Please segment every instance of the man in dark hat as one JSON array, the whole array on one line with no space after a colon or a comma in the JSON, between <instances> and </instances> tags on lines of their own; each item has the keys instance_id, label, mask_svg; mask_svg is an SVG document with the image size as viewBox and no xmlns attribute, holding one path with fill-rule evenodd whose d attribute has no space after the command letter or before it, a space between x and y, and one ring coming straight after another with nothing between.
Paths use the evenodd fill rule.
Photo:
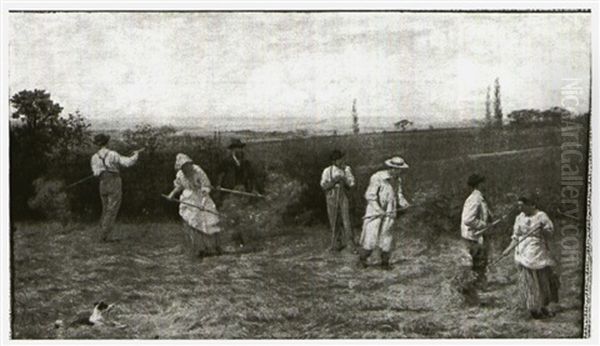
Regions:
<instances>
[{"instance_id":1,"label":"man in dark hat","mask_svg":"<svg viewBox=\"0 0 600 346\"><path fill-rule=\"evenodd\" d=\"M229 220L236 226L232 227L232 231L230 238L233 242L241 247L247 245L248 241L245 233L238 226L242 224L245 217L242 210L244 205L257 199L251 199L244 197L219 191L219 188L224 188L232 190L244 190L249 193L256 192L264 195L264 189L263 180L258 178L257 172L251 162L245 158L244 151L245 143L238 139L232 139L228 147L229 152L226 158L222 161L217 170L217 187L214 192L214 202L219 209L224 208Z\"/></svg>"},{"instance_id":2,"label":"man in dark hat","mask_svg":"<svg viewBox=\"0 0 600 346\"><path fill-rule=\"evenodd\" d=\"M347 190L351 188L355 185L355 180L350 167L343 162L344 154L339 150L335 150L330 154L331 165L324 169L322 173L320 184L325 193L330 226L332 231L331 248L332 251L339 251L347 247L351 252L355 251L354 239L350 221L349 206L349 202L347 194ZM341 220L343 227L338 227Z\"/></svg>"},{"instance_id":3,"label":"man in dark hat","mask_svg":"<svg viewBox=\"0 0 600 346\"><path fill-rule=\"evenodd\" d=\"M139 153L142 149L134 151L133 155L129 157L122 156L116 152L107 148L110 137L104 134L99 134L94 137L93 143L100 148L91 158L91 166L94 176L99 177L99 188L102 205L102 214L100 219L101 237L102 241L114 241L119 239L114 238L112 234L112 229L120 208L122 192L122 183L119 170L123 167L129 167L133 165L137 162Z\"/></svg>"},{"instance_id":4,"label":"man in dark hat","mask_svg":"<svg viewBox=\"0 0 600 346\"><path fill-rule=\"evenodd\" d=\"M484 240L483 235L475 235L476 232L486 227L491 219L491 213L488 205L481 191L485 178L478 174L472 174L467 181L467 185L471 188L472 192L465 202L463 208L461 219L461 235L464 245L464 261L463 265L473 271L476 277L475 286L479 288L484 288L486 283L486 270L488 258L488 244Z\"/></svg>"},{"instance_id":5,"label":"man in dark hat","mask_svg":"<svg viewBox=\"0 0 600 346\"><path fill-rule=\"evenodd\" d=\"M244 151L245 143L238 139L232 139L228 147L229 151L229 155L223 160L218 168L217 177L217 187L232 189L236 189L241 187L247 192L253 192L264 193L264 187L261 181L257 177L256 172L250 161L245 158ZM222 205L225 196L222 192L215 195L215 201L218 206Z\"/></svg>"}]
</instances>

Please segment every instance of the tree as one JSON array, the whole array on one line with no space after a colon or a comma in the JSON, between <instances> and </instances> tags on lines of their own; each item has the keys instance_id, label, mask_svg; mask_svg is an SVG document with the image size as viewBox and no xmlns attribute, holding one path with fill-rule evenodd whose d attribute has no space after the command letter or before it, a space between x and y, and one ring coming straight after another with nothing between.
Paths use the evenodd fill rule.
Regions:
<instances>
[{"instance_id":1,"label":"tree","mask_svg":"<svg viewBox=\"0 0 600 346\"><path fill-rule=\"evenodd\" d=\"M59 116L63 109L58 103L54 103L50 98L51 95L43 90L36 89L33 91L23 90L12 96L10 100L11 104L16 110L12 114L12 118L17 119L21 119L25 127L31 131L36 131L49 128L57 121Z\"/></svg>"},{"instance_id":2,"label":"tree","mask_svg":"<svg viewBox=\"0 0 600 346\"><path fill-rule=\"evenodd\" d=\"M12 118L21 120L20 124L11 126L12 144L17 150L33 159L44 168L44 164L55 158L64 158L65 153L88 143L89 137L89 124L79 111L64 117L59 116L63 109L59 104L52 101L50 94L43 90L34 89L34 91L24 90L17 93L10 100L11 104L15 110L12 114Z\"/></svg>"},{"instance_id":3,"label":"tree","mask_svg":"<svg viewBox=\"0 0 600 346\"><path fill-rule=\"evenodd\" d=\"M561 107L556 107L556 106L544 111L540 113L540 121L547 123L560 123L564 119L570 118L574 115L570 111Z\"/></svg>"},{"instance_id":4,"label":"tree","mask_svg":"<svg viewBox=\"0 0 600 346\"><path fill-rule=\"evenodd\" d=\"M560 107L552 107L552 108L542 111L535 109L529 109L517 110L510 113L506 117L510 120L510 126L530 126L535 125L558 124L562 120L568 118L573 118L573 114L569 111Z\"/></svg>"},{"instance_id":5,"label":"tree","mask_svg":"<svg viewBox=\"0 0 600 346\"><path fill-rule=\"evenodd\" d=\"M33 191L32 184L35 179L44 175L52 175L64 177L70 173L68 167L74 157L75 150L88 143L89 139L89 124L80 113L70 114L66 117L60 117L63 107L51 100L51 94L43 90L23 90L13 95L9 100L14 110L10 117L21 120L10 125L10 160L11 212L19 212L21 217L28 214L27 200Z\"/></svg>"},{"instance_id":6,"label":"tree","mask_svg":"<svg viewBox=\"0 0 600 346\"><path fill-rule=\"evenodd\" d=\"M403 119L395 123L394 125L396 129L400 129L403 131L405 131L407 127L413 125L413 122L412 122L407 119Z\"/></svg>"},{"instance_id":7,"label":"tree","mask_svg":"<svg viewBox=\"0 0 600 346\"><path fill-rule=\"evenodd\" d=\"M517 110L512 112L507 115L507 117L510 121L510 124L514 126L526 126L532 124L537 121L540 117L541 112L536 109L525 109L521 110Z\"/></svg>"},{"instance_id":8,"label":"tree","mask_svg":"<svg viewBox=\"0 0 600 346\"><path fill-rule=\"evenodd\" d=\"M354 99L353 102L352 110L353 126L353 132L354 134L358 134L360 132L358 120L358 116L356 106L356 99Z\"/></svg>"},{"instance_id":9,"label":"tree","mask_svg":"<svg viewBox=\"0 0 600 346\"><path fill-rule=\"evenodd\" d=\"M499 79L498 76L495 80L494 85L494 95L495 99L494 106L494 114L496 126L501 127L503 124L503 116L501 103L501 99L500 86Z\"/></svg>"},{"instance_id":10,"label":"tree","mask_svg":"<svg viewBox=\"0 0 600 346\"><path fill-rule=\"evenodd\" d=\"M155 127L149 124L135 125L134 131L129 129L123 132L123 138L125 143L133 147L146 149L148 155L153 155L157 150L165 145L165 139L177 131L171 126L167 126Z\"/></svg>"},{"instance_id":11,"label":"tree","mask_svg":"<svg viewBox=\"0 0 600 346\"><path fill-rule=\"evenodd\" d=\"M485 109L485 117L486 125L488 126L492 124L491 106L490 87L489 85L487 88L486 94Z\"/></svg>"}]
</instances>

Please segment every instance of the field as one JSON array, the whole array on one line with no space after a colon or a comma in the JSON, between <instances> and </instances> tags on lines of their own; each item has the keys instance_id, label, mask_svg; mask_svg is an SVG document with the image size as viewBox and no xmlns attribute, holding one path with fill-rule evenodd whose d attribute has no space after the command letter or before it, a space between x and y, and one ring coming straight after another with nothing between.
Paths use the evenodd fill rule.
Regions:
<instances>
[{"instance_id":1,"label":"field","mask_svg":"<svg viewBox=\"0 0 600 346\"><path fill-rule=\"evenodd\" d=\"M438 250L430 252L422 241L413 237L401 237L392 258L395 268L386 273L376 267L377 256L373 257L374 267L359 270L355 266L356 257L349 254L332 254L327 251L328 231L323 227L290 230L287 234L263 239L253 252L227 255L195 261L181 254L180 225L174 222L140 225L120 224L127 240L114 244L95 243L92 237L96 229L87 225L76 225L71 234L63 234L59 225L22 225L16 241L15 273L14 338L141 338L145 339L196 338L466 338L577 337L581 335L581 309L576 282L566 283L556 317L546 321L530 320L520 307L515 292L516 273L510 258L490 274L491 290L482 294L477 306L463 306L451 283L452 270L449 265L456 259L457 239L446 237L440 238ZM54 322L59 319L67 322L79 312L89 310L93 302L101 299L119 304L110 317L123 327L92 327L54 328Z\"/></svg>"},{"instance_id":2,"label":"field","mask_svg":"<svg viewBox=\"0 0 600 346\"><path fill-rule=\"evenodd\" d=\"M323 167L323 158L333 145L347 150L359 182L352 196L354 225L358 233L363 204L361 198L369 175L390 152L403 154L412 166L406 180L406 194L417 208L398 220L392 262L395 268L388 272L379 270L377 253L371 259L373 266L366 269L355 268L356 256L348 253L332 254L327 251L330 233L320 217L254 231L250 243L243 251L233 248L223 256L194 261L182 253L180 222L124 217L118 226L125 238L122 242L106 244L95 242L96 226L92 223L75 223L66 227L50 222L19 222L13 236L13 324L12 337L17 339L80 338L459 338L581 337L582 332L582 290L583 228L579 236L576 269L569 271L561 266L561 303L553 307L558 316L548 320L530 320L519 302L514 265L509 257L490 271L490 289L481 293L479 302L468 305L453 283L458 261L458 226L461 203L468 194L463 179L475 170L488 176L486 191L497 214L502 214L514 204L516 196L526 191L539 191L542 207L558 226L564 218L557 210L560 205L560 131L553 130L516 132L502 135L478 134L471 131L435 132L363 136L358 144L349 136L248 145L248 155L275 163L266 168L287 172L292 178L308 185L304 200L294 208L318 214L323 199L314 179ZM79 312L91 309L93 302L101 299L118 305L111 317L121 327L99 327L55 328L55 320L68 321ZM509 241L510 226L509 222L498 227L491 238L494 259ZM550 245L556 257L562 259L561 235L558 231ZM124 194L124 203L135 196L129 191ZM171 173L162 178L166 187L172 178Z\"/></svg>"}]
</instances>

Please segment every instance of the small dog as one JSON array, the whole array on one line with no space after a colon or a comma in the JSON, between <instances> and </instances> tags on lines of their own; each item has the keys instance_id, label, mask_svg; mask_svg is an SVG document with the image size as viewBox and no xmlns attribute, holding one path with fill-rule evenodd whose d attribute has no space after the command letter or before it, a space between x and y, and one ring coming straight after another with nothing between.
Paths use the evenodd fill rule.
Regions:
<instances>
[{"instance_id":1,"label":"small dog","mask_svg":"<svg viewBox=\"0 0 600 346\"><path fill-rule=\"evenodd\" d=\"M91 315L86 312L80 313L77 318L70 323L70 326L81 325L96 326L105 324L105 316L116 304L107 304L102 301L98 302L94 303L94 307Z\"/></svg>"}]
</instances>

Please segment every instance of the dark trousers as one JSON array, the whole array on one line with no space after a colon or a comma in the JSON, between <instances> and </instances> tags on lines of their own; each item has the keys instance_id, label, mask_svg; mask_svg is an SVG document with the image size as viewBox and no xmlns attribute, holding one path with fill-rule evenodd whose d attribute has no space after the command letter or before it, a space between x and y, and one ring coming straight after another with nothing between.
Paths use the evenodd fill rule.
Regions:
<instances>
[{"instance_id":1,"label":"dark trousers","mask_svg":"<svg viewBox=\"0 0 600 346\"><path fill-rule=\"evenodd\" d=\"M484 240L483 244L480 244L476 241L469 240L467 239L463 239L464 244L467 248L467 249L472 261L472 265L471 270L475 273L476 278L475 285L482 285L486 283L486 276L488 261L488 255L489 249L487 244Z\"/></svg>"}]
</instances>

